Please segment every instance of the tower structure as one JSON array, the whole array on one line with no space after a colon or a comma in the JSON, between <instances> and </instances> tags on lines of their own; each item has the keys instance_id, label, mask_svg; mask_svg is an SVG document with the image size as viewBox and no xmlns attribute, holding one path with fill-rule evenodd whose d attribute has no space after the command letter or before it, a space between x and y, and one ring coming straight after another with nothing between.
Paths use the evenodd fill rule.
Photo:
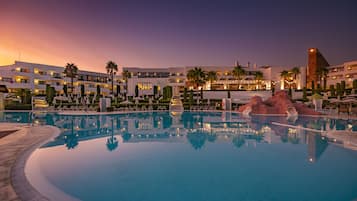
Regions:
<instances>
[{"instance_id":1,"label":"tower structure","mask_svg":"<svg viewBox=\"0 0 357 201\"><path fill-rule=\"evenodd\" d=\"M307 77L306 84L307 88L311 88L319 82L318 78L317 71L319 68L327 67L330 65L321 53L317 48L309 48L308 51L308 60L307 73Z\"/></svg>"}]
</instances>

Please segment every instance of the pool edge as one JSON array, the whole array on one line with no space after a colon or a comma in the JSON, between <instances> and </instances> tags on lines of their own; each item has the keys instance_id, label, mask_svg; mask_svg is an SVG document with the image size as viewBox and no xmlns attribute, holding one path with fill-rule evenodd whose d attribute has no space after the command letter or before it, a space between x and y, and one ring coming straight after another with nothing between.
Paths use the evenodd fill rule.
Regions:
<instances>
[{"instance_id":1,"label":"pool edge","mask_svg":"<svg viewBox=\"0 0 357 201\"><path fill-rule=\"evenodd\" d=\"M60 129L54 126L50 126L41 126L36 128L48 128L52 131L46 132L45 136L42 136L38 141L21 151L20 155L16 159L14 164L11 168L10 173L10 178L11 184L16 194L20 200L40 200L38 201L46 200L50 200L50 199L41 194L30 182L26 176L25 171L25 166L27 161L33 152L39 147L48 142L52 139L60 134ZM31 134L31 130L29 128L27 134Z\"/></svg>"}]
</instances>

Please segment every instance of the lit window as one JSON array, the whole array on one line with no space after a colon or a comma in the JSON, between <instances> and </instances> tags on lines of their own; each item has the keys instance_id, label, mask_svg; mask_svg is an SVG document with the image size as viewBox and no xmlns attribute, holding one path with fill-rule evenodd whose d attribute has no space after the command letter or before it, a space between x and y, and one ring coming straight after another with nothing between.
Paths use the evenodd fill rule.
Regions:
<instances>
[{"instance_id":1,"label":"lit window","mask_svg":"<svg viewBox=\"0 0 357 201\"><path fill-rule=\"evenodd\" d=\"M152 84L150 83L138 83L138 89L143 90L151 90L152 88Z\"/></svg>"}]
</instances>

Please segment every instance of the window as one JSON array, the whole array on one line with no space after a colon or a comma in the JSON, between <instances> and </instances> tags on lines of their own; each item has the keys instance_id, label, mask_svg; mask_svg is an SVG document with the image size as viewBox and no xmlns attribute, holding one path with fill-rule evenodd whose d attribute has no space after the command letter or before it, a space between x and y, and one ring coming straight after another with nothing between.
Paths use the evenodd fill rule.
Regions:
<instances>
[{"instance_id":1,"label":"window","mask_svg":"<svg viewBox=\"0 0 357 201\"><path fill-rule=\"evenodd\" d=\"M61 77L60 73L54 73L53 72L52 77L61 79Z\"/></svg>"},{"instance_id":2,"label":"window","mask_svg":"<svg viewBox=\"0 0 357 201\"><path fill-rule=\"evenodd\" d=\"M138 83L138 89L141 90L152 90L152 83Z\"/></svg>"},{"instance_id":3,"label":"window","mask_svg":"<svg viewBox=\"0 0 357 201\"><path fill-rule=\"evenodd\" d=\"M7 82L12 83L13 81L13 79L12 78L4 77L1 79L3 82Z\"/></svg>"}]
</instances>

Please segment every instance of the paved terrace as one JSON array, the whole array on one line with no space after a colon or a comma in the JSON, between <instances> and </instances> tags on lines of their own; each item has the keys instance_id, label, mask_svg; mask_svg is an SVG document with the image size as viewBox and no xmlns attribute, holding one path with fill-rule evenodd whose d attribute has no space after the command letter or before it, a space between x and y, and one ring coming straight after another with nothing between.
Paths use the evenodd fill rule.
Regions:
<instances>
[{"instance_id":1,"label":"paved terrace","mask_svg":"<svg viewBox=\"0 0 357 201\"><path fill-rule=\"evenodd\" d=\"M39 146L60 133L58 128L51 126L30 126L26 124L4 123L0 123L0 131L16 131L0 139L0 201L12 201L23 200L27 201L34 200L39 201L44 200L48 200L35 190L27 180L24 171L26 159L30 156L31 152Z\"/></svg>"}]
</instances>

